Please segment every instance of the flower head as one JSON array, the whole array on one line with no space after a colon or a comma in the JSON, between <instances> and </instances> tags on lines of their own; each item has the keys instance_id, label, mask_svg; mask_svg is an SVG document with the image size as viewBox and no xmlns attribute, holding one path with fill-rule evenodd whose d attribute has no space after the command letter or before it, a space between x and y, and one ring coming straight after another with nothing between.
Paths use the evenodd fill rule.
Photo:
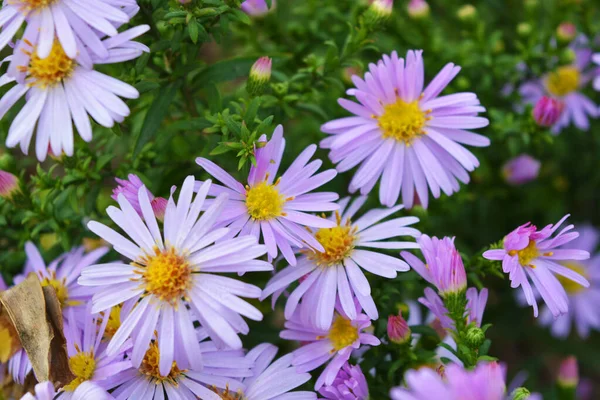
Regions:
<instances>
[{"instance_id":1,"label":"flower head","mask_svg":"<svg viewBox=\"0 0 600 400\"><path fill-rule=\"evenodd\" d=\"M331 385L321 387L319 392L325 399L338 400L367 400L369 397L369 393L366 379L359 365L350 365L347 361L339 371L334 381Z\"/></svg>"},{"instance_id":2,"label":"flower head","mask_svg":"<svg viewBox=\"0 0 600 400\"><path fill-rule=\"evenodd\" d=\"M368 316L358 312L361 308L357 305L357 318L350 318L338 303L334 320L329 329L324 330L311 326L307 321L304 310L298 308L292 317L285 322L285 329L279 334L282 339L302 341L303 346L294 352L292 364L297 367L297 372L308 372L327 363L326 367L316 381L315 390L319 390L323 385L331 386L338 374L344 363L348 361L353 350L357 349L364 345L371 345L376 346L380 344L380 340L371 334L364 332L371 324Z\"/></svg>"},{"instance_id":3,"label":"flower head","mask_svg":"<svg viewBox=\"0 0 600 400\"><path fill-rule=\"evenodd\" d=\"M117 262L95 265L84 269L79 284L100 288L93 298L93 312L103 311L129 300L137 303L122 322L108 345L107 353L113 356L131 335L133 341L132 362L135 368L140 368L155 329L158 334L158 346L161 356L159 371L162 376L167 376L174 361L182 368L201 368L201 354L193 328L197 319L218 345L239 349L242 345L237 333L247 334L249 328L239 314L255 320L262 320L261 312L238 297L258 298L261 292L259 288L228 277L219 276L218 273L271 270L273 265L256 259L266 252L265 246L257 245L255 237L243 236L214 243L229 233L227 228L214 229L215 221L223 211L227 201L227 194L219 195L201 215L205 199L211 187L210 180L202 184L194 198L194 178L190 175L182 185L177 204L170 196L164 219L163 233L159 228L145 187L139 188L138 199L144 217L141 218L123 193L118 196L119 209L111 206L107 210L110 217L132 240L125 237L104 225L94 221L87 224L91 230L113 245L115 250L132 261L128 264Z\"/></svg>"},{"instance_id":4,"label":"flower head","mask_svg":"<svg viewBox=\"0 0 600 400\"><path fill-rule=\"evenodd\" d=\"M566 358L561 362L558 375L558 384L562 387L576 387L579 381L578 364L576 357L571 356Z\"/></svg>"},{"instance_id":5,"label":"flower head","mask_svg":"<svg viewBox=\"0 0 600 400\"><path fill-rule=\"evenodd\" d=\"M459 190L459 180L468 184L469 178L467 171L473 171L479 164L477 158L459 143L477 146L489 146L489 139L466 130L488 126L488 119L475 116L484 110L474 93L459 93L439 97L442 91L461 70L452 64L447 64L428 86L424 87L424 69L422 51L409 51L406 60L398 57L396 52L371 65L363 80L356 76L352 77L356 88L348 90L348 94L356 98L358 103L345 99L339 99L339 104L354 115L325 123L321 128L323 132L332 135L321 142L321 147L331 149L329 157L336 164L338 172L344 172L360 165L350 183L350 192L359 191L364 195L371 192L379 180L379 202L389 207L395 205L401 193L403 204L409 208L414 204L415 190L421 204L426 208L428 203L429 190L437 199L442 191L449 195Z\"/></svg>"},{"instance_id":6,"label":"flower head","mask_svg":"<svg viewBox=\"0 0 600 400\"><path fill-rule=\"evenodd\" d=\"M538 175L541 164L541 162L526 154L522 154L508 161L503 167L503 174L506 181L512 185L522 185L536 179Z\"/></svg>"},{"instance_id":7,"label":"flower head","mask_svg":"<svg viewBox=\"0 0 600 400\"><path fill-rule=\"evenodd\" d=\"M328 329L333 321L336 299L338 299L345 313L352 318L356 317L354 298L358 301L361 307L370 318L378 319L378 312L371 296L371 289L362 269L374 274L388 278L395 278L398 271L406 271L410 268L405 262L394 257L371 250L417 248L416 243L408 241L387 241L398 236L408 236L417 237L421 233L409 226L419 220L415 217L401 217L379 222L402 209L402 205L387 209L374 209L355 219L355 215L366 201L366 197L359 197L350 203L350 198L345 198L339 201L340 210L333 213L329 219L335 226L322 228L313 233L307 243L315 250L306 250L297 265L284 268L269 281L262 294L264 298L285 288L298 279L305 277L288 298L285 310L285 318L290 318L301 300L301 307L311 310L308 317L313 325L324 330Z\"/></svg>"},{"instance_id":8,"label":"flower head","mask_svg":"<svg viewBox=\"0 0 600 400\"><path fill-rule=\"evenodd\" d=\"M542 96L537 102L533 110L533 116L536 122L539 126L546 127L550 127L557 123L561 117L562 113L564 109L564 104L561 100L545 96Z\"/></svg>"},{"instance_id":9,"label":"flower head","mask_svg":"<svg viewBox=\"0 0 600 400\"><path fill-rule=\"evenodd\" d=\"M584 287L589 287L589 281L579 273L560 264L562 263L589 259L589 251L561 247L577 238L579 234L574 231L570 232L575 226L568 225L554 237L551 237L568 217L567 215L554 225L550 224L540 230L530 223L520 226L504 238L503 249L488 250L482 255L489 260L501 260L504 273L508 273L513 287L522 287L527 303L534 307L534 315L538 317L538 308L530 281L533 283L554 317L568 312L568 296L557 275Z\"/></svg>"},{"instance_id":10,"label":"flower head","mask_svg":"<svg viewBox=\"0 0 600 400\"><path fill-rule=\"evenodd\" d=\"M263 92L265 87L268 83L271 77L272 62L271 58L265 56L260 58L255 62L251 68L247 85L247 91L252 95L258 95Z\"/></svg>"},{"instance_id":11,"label":"flower head","mask_svg":"<svg viewBox=\"0 0 600 400\"><path fill-rule=\"evenodd\" d=\"M18 178L14 175L8 172L0 170L0 197L10 199L19 191L19 183Z\"/></svg>"},{"instance_id":12,"label":"flower head","mask_svg":"<svg viewBox=\"0 0 600 400\"><path fill-rule=\"evenodd\" d=\"M229 200L226 206L226 212L219 216L218 224L230 227L230 238L239 233L253 235L267 246L269 257L275 258L280 250L290 265L296 265L296 259L293 248L306 248L308 244L319 251L324 251L324 247L317 242L306 228L334 228L335 222L305 213L337 210L338 206L334 203L338 198L337 194L330 192L309 193L333 179L337 174L335 170L329 170L313 175L321 164L319 160L308 162L317 149L315 145L308 146L296 159L281 177L277 176L285 145L282 126L278 126L265 146L255 149L256 164L251 166L246 186L239 182L213 162L203 158L197 158L196 162L225 186L213 185L209 194L229 193ZM259 141L266 141L266 137L262 136Z\"/></svg>"},{"instance_id":13,"label":"flower head","mask_svg":"<svg viewBox=\"0 0 600 400\"><path fill-rule=\"evenodd\" d=\"M406 320L403 317L401 312L397 315L391 315L388 317L387 328L387 332L389 340L394 343L401 344L406 343L410 340L411 336L411 331Z\"/></svg>"},{"instance_id":14,"label":"flower head","mask_svg":"<svg viewBox=\"0 0 600 400\"><path fill-rule=\"evenodd\" d=\"M426 280L436 286L439 292L443 296L452 293L457 293L466 289L466 274L463 262L461 257L454 245L454 238L444 237L442 240L435 237L431 238L427 235L422 235L418 240L422 252L426 260L426 264L410 253L403 250L401 254L413 269Z\"/></svg>"},{"instance_id":15,"label":"flower head","mask_svg":"<svg viewBox=\"0 0 600 400\"><path fill-rule=\"evenodd\" d=\"M241 5L241 9L246 13L254 17L258 17L262 16L266 14L270 11L266 1L264 0L245 0ZM271 10L275 7L276 0L272 0L272 5Z\"/></svg>"},{"instance_id":16,"label":"flower head","mask_svg":"<svg viewBox=\"0 0 600 400\"><path fill-rule=\"evenodd\" d=\"M419 19L424 18L428 16L430 12L430 8L428 3L424 0L410 0L407 8L409 16L415 19Z\"/></svg>"}]
</instances>

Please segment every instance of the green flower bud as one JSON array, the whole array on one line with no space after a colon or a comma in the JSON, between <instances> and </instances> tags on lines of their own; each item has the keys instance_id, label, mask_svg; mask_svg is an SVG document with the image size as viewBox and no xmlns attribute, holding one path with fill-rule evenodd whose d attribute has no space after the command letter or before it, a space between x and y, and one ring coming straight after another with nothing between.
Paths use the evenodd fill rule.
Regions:
<instances>
[{"instance_id":1,"label":"green flower bud","mask_svg":"<svg viewBox=\"0 0 600 400\"><path fill-rule=\"evenodd\" d=\"M469 327L467 331L465 339L469 347L473 349L477 349L482 345L485 340L485 334L481 328L474 326Z\"/></svg>"},{"instance_id":2,"label":"green flower bud","mask_svg":"<svg viewBox=\"0 0 600 400\"><path fill-rule=\"evenodd\" d=\"M262 57L255 62L250 71L249 77L246 88L248 92L251 96L257 96L262 94L264 90L271 78L272 60L268 57Z\"/></svg>"},{"instance_id":3,"label":"green flower bud","mask_svg":"<svg viewBox=\"0 0 600 400\"><path fill-rule=\"evenodd\" d=\"M477 10L474 6L470 4L465 4L467 5L464 5L458 9L457 14L458 19L464 22L470 21L474 19L475 18L477 14Z\"/></svg>"},{"instance_id":4,"label":"green flower bud","mask_svg":"<svg viewBox=\"0 0 600 400\"><path fill-rule=\"evenodd\" d=\"M519 387L512 392L512 399L515 400L525 400L529 398L530 396L530 391L527 389L523 387Z\"/></svg>"}]
</instances>

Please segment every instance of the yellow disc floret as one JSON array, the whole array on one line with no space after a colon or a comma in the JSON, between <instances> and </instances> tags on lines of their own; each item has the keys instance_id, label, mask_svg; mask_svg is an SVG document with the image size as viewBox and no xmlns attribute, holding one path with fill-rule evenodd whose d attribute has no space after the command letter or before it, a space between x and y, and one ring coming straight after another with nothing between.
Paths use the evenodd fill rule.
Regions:
<instances>
[{"instance_id":1,"label":"yellow disc floret","mask_svg":"<svg viewBox=\"0 0 600 400\"><path fill-rule=\"evenodd\" d=\"M329 331L328 337L332 343L335 351L338 351L351 345L359 338L358 328L352 324L352 322L338 314L337 313Z\"/></svg>"},{"instance_id":2,"label":"yellow disc floret","mask_svg":"<svg viewBox=\"0 0 600 400\"><path fill-rule=\"evenodd\" d=\"M179 369L176 362L173 362L170 372L167 376L162 376L159 371L160 357L159 349L157 344L154 340L149 346L139 369L139 372L149 378L157 381L157 383L167 382L174 385L177 385L179 376L185 371Z\"/></svg>"},{"instance_id":3,"label":"yellow disc floret","mask_svg":"<svg viewBox=\"0 0 600 400\"><path fill-rule=\"evenodd\" d=\"M142 274L142 278L145 285L146 294L152 294L161 300L176 305L180 299L186 297L187 292L191 285L192 269L185 256L180 255L172 248L161 251L155 247L155 254L147 257L143 260L145 267L141 267L137 272Z\"/></svg>"},{"instance_id":4,"label":"yellow disc floret","mask_svg":"<svg viewBox=\"0 0 600 400\"><path fill-rule=\"evenodd\" d=\"M281 195L277 188L278 181L274 184L270 184L265 181L263 181L251 187L247 187L246 198L246 205L249 215L255 220L261 221L270 220L284 215L283 208L286 201L285 197Z\"/></svg>"},{"instance_id":5,"label":"yellow disc floret","mask_svg":"<svg viewBox=\"0 0 600 400\"><path fill-rule=\"evenodd\" d=\"M110 340L114 335L119 328L121 324L121 317L120 319L122 306L120 303L119 305L113 306L110 311L108 318L108 321L106 325L103 337L103 340ZM107 313L105 311L104 315Z\"/></svg>"},{"instance_id":6,"label":"yellow disc floret","mask_svg":"<svg viewBox=\"0 0 600 400\"><path fill-rule=\"evenodd\" d=\"M51 277L44 277L41 281L41 287L50 286L54 288L59 302L62 308L69 306L75 306L81 303L78 301L70 301L68 289L66 285L66 278L59 279L56 277L53 271Z\"/></svg>"},{"instance_id":7,"label":"yellow disc floret","mask_svg":"<svg viewBox=\"0 0 600 400\"><path fill-rule=\"evenodd\" d=\"M384 138L392 138L398 141L403 141L406 145L410 145L415 138L421 135L425 134L424 129L426 123L429 118L427 115L429 111L422 111L418 100L413 102L407 103L400 99L395 103L389 104L384 106L384 112L382 116L377 117L379 126Z\"/></svg>"},{"instance_id":8,"label":"yellow disc floret","mask_svg":"<svg viewBox=\"0 0 600 400\"><path fill-rule=\"evenodd\" d=\"M580 82L580 72L575 66L563 66L558 68L553 72L549 73L546 81L547 89L550 93L556 96L562 97L578 89Z\"/></svg>"},{"instance_id":9,"label":"yellow disc floret","mask_svg":"<svg viewBox=\"0 0 600 400\"><path fill-rule=\"evenodd\" d=\"M328 266L335 265L339 263L349 256L354 248L357 228L352 226L349 218L344 225L338 212L336 214L337 226L332 228L323 228L318 230L315 237L325 250L324 252L312 251L307 253L308 258L312 260L319 266Z\"/></svg>"},{"instance_id":10,"label":"yellow disc floret","mask_svg":"<svg viewBox=\"0 0 600 400\"><path fill-rule=\"evenodd\" d=\"M523 266L535 267L532 263L531 265L532 260L539 256L539 252L536 245L535 241L530 240L528 246L521 250L513 250L509 251L509 255L513 256L518 254L519 263Z\"/></svg>"},{"instance_id":11,"label":"yellow disc floret","mask_svg":"<svg viewBox=\"0 0 600 400\"><path fill-rule=\"evenodd\" d=\"M73 391L82 383L91 379L92 378L96 368L96 361L92 352L80 352L69 358L69 366L75 377L69 384L64 386L64 391Z\"/></svg>"},{"instance_id":12,"label":"yellow disc floret","mask_svg":"<svg viewBox=\"0 0 600 400\"><path fill-rule=\"evenodd\" d=\"M586 289L585 287L576 282L572 281L572 280L557 274L556 276L568 294L576 294ZM586 278L588 278L588 274L586 268L582 265L578 263L574 262L563 263L564 266L581 275Z\"/></svg>"},{"instance_id":13,"label":"yellow disc floret","mask_svg":"<svg viewBox=\"0 0 600 400\"><path fill-rule=\"evenodd\" d=\"M76 66L76 61L67 56L59 42L55 40L50 53L45 59L40 59L35 51L31 56L29 68L26 67L29 77L33 79L32 85L44 88L58 84L71 75Z\"/></svg>"},{"instance_id":14,"label":"yellow disc floret","mask_svg":"<svg viewBox=\"0 0 600 400\"><path fill-rule=\"evenodd\" d=\"M18 9L19 8L21 12L26 13L35 10L39 10L47 7L54 3L57 0L23 0L17 4ZM10 0L8 3L12 3Z\"/></svg>"}]
</instances>

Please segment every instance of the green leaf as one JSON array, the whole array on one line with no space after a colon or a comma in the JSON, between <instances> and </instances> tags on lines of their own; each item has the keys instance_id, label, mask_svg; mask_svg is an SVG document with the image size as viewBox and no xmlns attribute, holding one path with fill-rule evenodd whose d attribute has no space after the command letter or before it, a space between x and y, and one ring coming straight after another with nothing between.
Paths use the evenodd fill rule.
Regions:
<instances>
[{"instance_id":1,"label":"green leaf","mask_svg":"<svg viewBox=\"0 0 600 400\"><path fill-rule=\"evenodd\" d=\"M247 25L251 25L251 20L247 14L242 11L238 9L237 9L232 10L232 11L234 18L243 23Z\"/></svg>"},{"instance_id":2,"label":"green leaf","mask_svg":"<svg viewBox=\"0 0 600 400\"><path fill-rule=\"evenodd\" d=\"M255 130L259 135L265 133L266 129L271 126L272 122L273 122L274 116L272 115L262 121Z\"/></svg>"},{"instance_id":3,"label":"green leaf","mask_svg":"<svg viewBox=\"0 0 600 400\"><path fill-rule=\"evenodd\" d=\"M154 90L160 87L160 84L156 82L146 81L141 81L135 85L136 90L137 89L140 94L148 92L152 90Z\"/></svg>"},{"instance_id":4,"label":"green leaf","mask_svg":"<svg viewBox=\"0 0 600 400\"><path fill-rule=\"evenodd\" d=\"M192 19L188 25L188 30L189 36L191 40L194 44L196 44L198 40L199 31L198 28L199 24L197 23L195 19Z\"/></svg>"},{"instance_id":5,"label":"green leaf","mask_svg":"<svg viewBox=\"0 0 600 400\"><path fill-rule=\"evenodd\" d=\"M249 127L253 124L260 106L260 97L255 97L248 106L248 107L244 116L244 120Z\"/></svg>"},{"instance_id":6,"label":"green leaf","mask_svg":"<svg viewBox=\"0 0 600 400\"><path fill-rule=\"evenodd\" d=\"M226 125L229 130L229 131L233 133L239 137L241 136L241 124L237 121L236 121L231 117L226 117L225 120Z\"/></svg>"},{"instance_id":7,"label":"green leaf","mask_svg":"<svg viewBox=\"0 0 600 400\"><path fill-rule=\"evenodd\" d=\"M267 5L269 9L272 7L272 0L265 0Z\"/></svg>"},{"instance_id":8,"label":"green leaf","mask_svg":"<svg viewBox=\"0 0 600 400\"><path fill-rule=\"evenodd\" d=\"M256 57L242 57L218 62L208 66L198 74L194 81L194 87L204 87L209 83L216 83L223 82L247 76L251 67L257 59Z\"/></svg>"},{"instance_id":9,"label":"green leaf","mask_svg":"<svg viewBox=\"0 0 600 400\"><path fill-rule=\"evenodd\" d=\"M180 86L180 82L174 82L162 88L158 93L150 107L147 113L141 129L141 131L136 141L132 157L134 160L138 156L144 145L150 141L157 133L163 120L167 113L168 109L176 94Z\"/></svg>"},{"instance_id":10,"label":"green leaf","mask_svg":"<svg viewBox=\"0 0 600 400\"><path fill-rule=\"evenodd\" d=\"M233 150L232 148L223 143L221 143L216 147L208 154L213 155L218 155L226 153Z\"/></svg>"}]
</instances>

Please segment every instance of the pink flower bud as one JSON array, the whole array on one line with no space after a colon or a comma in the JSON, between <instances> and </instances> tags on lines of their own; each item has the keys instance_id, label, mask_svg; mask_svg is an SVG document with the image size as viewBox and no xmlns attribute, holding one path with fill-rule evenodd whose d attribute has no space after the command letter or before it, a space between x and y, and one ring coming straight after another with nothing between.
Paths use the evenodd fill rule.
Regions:
<instances>
[{"instance_id":1,"label":"pink flower bud","mask_svg":"<svg viewBox=\"0 0 600 400\"><path fill-rule=\"evenodd\" d=\"M425 0L410 0L408 7L408 13L411 18L416 19L424 18L428 16L430 12L430 8L428 4Z\"/></svg>"},{"instance_id":2,"label":"pink flower bud","mask_svg":"<svg viewBox=\"0 0 600 400\"><path fill-rule=\"evenodd\" d=\"M133 208L137 211L140 216L142 215L141 207L139 202L138 195L139 190L144 184L138 176L134 174L129 174L127 179L123 179L115 178L116 182L119 183L117 187L113 189L113 193L111 197L117 202L119 194L121 194L126 198ZM151 202L154 198L153 194L147 189L146 189L149 199Z\"/></svg>"},{"instance_id":3,"label":"pink flower bud","mask_svg":"<svg viewBox=\"0 0 600 400\"><path fill-rule=\"evenodd\" d=\"M536 179L538 175L541 164L541 162L526 154L523 154L510 160L503 166L503 174L506 182L512 185L522 185Z\"/></svg>"},{"instance_id":4,"label":"pink flower bud","mask_svg":"<svg viewBox=\"0 0 600 400\"><path fill-rule=\"evenodd\" d=\"M14 175L8 172L0 170L0 196L7 199L11 199L13 195L19 191L18 178Z\"/></svg>"},{"instance_id":5,"label":"pink flower bud","mask_svg":"<svg viewBox=\"0 0 600 400\"><path fill-rule=\"evenodd\" d=\"M247 14L254 17L258 17L263 16L269 12L269 8L265 0L245 0L241 5L241 9ZM275 0L272 0L272 5L271 9L275 8Z\"/></svg>"},{"instance_id":6,"label":"pink flower bud","mask_svg":"<svg viewBox=\"0 0 600 400\"><path fill-rule=\"evenodd\" d=\"M558 26L557 31L557 35L558 39L564 42L569 42L573 40L576 36L577 34L577 30L576 26L572 23L568 22L563 22Z\"/></svg>"},{"instance_id":7,"label":"pink flower bud","mask_svg":"<svg viewBox=\"0 0 600 400\"><path fill-rule=\"evenodd\" d=\"M156 217L160 222L164 221L164 217L166 209L168 202L165 198L159 197L157 197L151 201L151 205L153 210Z\"/></svg>"},{"instance_id":8,"label":"pink flower bud","mask_svg":"<svg viewBox=\"0 0 600 400\"><path fill-rule=\"evenodd\" d=\"M411 336L411 331L406 321L402 316L401 311L397 316L393 315L388 317L387 330L388 336L391 342L398 344L403 344L409 341Z\"/></svg>"},{"instance_id":9,"label":"pink flower bud","mask_svg":"<svg viewBox=\"0 0 600 400\"><path fill-rule=\"evenodd\" d=\"M578 365L577 360L574 356L570 356L562 361L559 369L558 380L558 384L563 387L573 387L577 386L579 380Z\"/></svg>"},{"instance_id":10,"label":"pink flower bud","mask_svg":"<svg viewBox=\"0 0 600 400\"><path fill-rule=\"evenodd\" d=\"M271 77L272 63L271 58L265 56L257 60L251 68L247 85L247 89L248 93L254 96L262 94Z\"/></svg>"},{"instance_id":11,"label":"pink flower bud","mask_svg":"<svg viewBox=\"0 0 600 400\"><path fill-rule=\"evenodd\" d=\"M545 96L544 95L537 103L534 108L533 112L533 116L536 122L539 126L546 127L550 127L557 123L563 111L564 107L564 103L556 99Z\"/></svg>"},{"instance_id":12,"label":"pink flower bud","mask_svg":"<svg viewBox=\"0 0 600 400\"><path fill-rule=\"evenodd\" d=\"M393 0L372 0L370 8L382 17L387 17L391 15L393 7Z\"/></svg>"}]
</instances>

